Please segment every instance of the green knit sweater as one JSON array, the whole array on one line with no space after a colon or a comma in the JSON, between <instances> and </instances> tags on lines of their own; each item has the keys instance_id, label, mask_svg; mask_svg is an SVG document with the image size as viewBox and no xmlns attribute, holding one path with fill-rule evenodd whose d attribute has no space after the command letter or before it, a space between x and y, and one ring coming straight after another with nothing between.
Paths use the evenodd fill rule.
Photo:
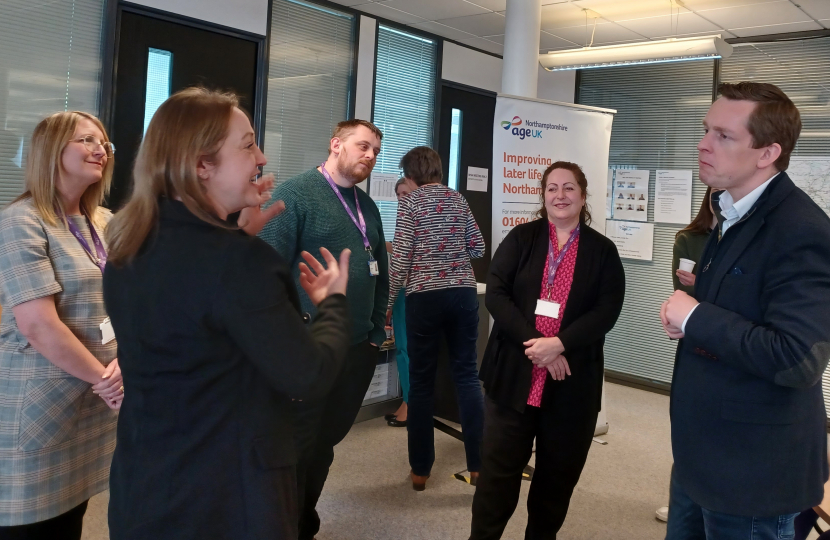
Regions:
<instances>
[{"instance_id":1,"label":"green knit sweater","mask_svg":"<svg viewBox=\"0 0 830 540\"><path fill-rule=\"evenodd\" d=\"M389 291L388 262L380 214L375 202L360 188L339 188L356 218L355 195L356 191L365 221L373 256L378 262L380 275L372 278L369 273L369 254L365 251L362 236L322 174L315 168L288 180L274 190L272 201L283 200L286 206L285 211L267 224L259 236L277 250L290 265L304 310L313 316L317 312L299 283L299 265L301 251L307 251L322 261L319 248L326 247L337 259L343 249L349 248L351 253L347 296L352 327L353 345L368 339L379 347L385 339L385 316Z\"/></svg>"}]
</instances>

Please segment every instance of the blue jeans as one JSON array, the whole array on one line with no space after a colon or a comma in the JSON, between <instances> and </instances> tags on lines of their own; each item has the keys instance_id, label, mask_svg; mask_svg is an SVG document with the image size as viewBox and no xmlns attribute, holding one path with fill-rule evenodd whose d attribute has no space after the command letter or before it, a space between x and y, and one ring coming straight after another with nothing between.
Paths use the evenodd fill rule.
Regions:
<instances>
[{"instance_id":1,"label":"blue jeans","mask_svg":"<svg viewBox=\"0 0 830 540\"><path fill-rule=\"evenodd\" d=\"M476 345L478 334L478 304L476 288L458 287L410 294L406 299L407 346L410 364L410 385L408 407L408 442L410 465L415 475L429 476L435 458L434 447L433 396L440 344L440 340L446 337L452 376L456 388L468 469L471 473L481 470L481 448L483 437L483 395L478 377Z\"/></svg>"},{"instance_id":2,"label":"blue jeans","mask_svg":"<svg viewBox=\"0 0 830 540\"><path fill-rule=\"evenodd\" d=\"M795 537L794 520L798 513L766 517L750 517L727 514L705 509L695 503L680 486L674 474L672 474L670 491L669 512L666 540L790 540Z\"/></svg>"},{"instance_id":3,"label":"blue jeans","mask_svg":"<svg viewBox=\"0 0 830 540\"><path fill-rule=\"evenodd\" d=\"M404 403L408 403L409 387L409 359L407 347L405 300L405 289L401 289L393 307L392 323L395 337L396 355L396 361L400 384L402 391Z\"/></svg>"}]
</instances>

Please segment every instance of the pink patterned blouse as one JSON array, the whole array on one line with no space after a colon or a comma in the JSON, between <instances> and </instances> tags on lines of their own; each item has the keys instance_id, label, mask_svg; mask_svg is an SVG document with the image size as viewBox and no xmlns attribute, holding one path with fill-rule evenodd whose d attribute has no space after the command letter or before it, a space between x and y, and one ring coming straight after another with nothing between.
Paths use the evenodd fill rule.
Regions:
<instances>
[{"instance_id":1,"label":"pink patterned blouse","mask_svg":"<svg viewBox=\"0 0 830 540\"><path fill-rule=\"evenodd\" d=\"M580 235L578 234L568 250L558 268L555 275L550 300L560 304L559 317L555 319L538 315L536 317L536 328L546 337L554 337L558 334L565 311L567 302L572 285ZM540 407L544 387L548 372L547 368L538 367L534 365L532 372L532 382L527 404L536 407ZM549 269L548 259L546 259L540 294L540 299L547 300L548 290L547 284ZM557 238L556 227L549 222L549 232L551 240ZM554 252L552 255L555 259L559 254L558 242L554 240L553 245Z\"/></svg>"}]
</instances>

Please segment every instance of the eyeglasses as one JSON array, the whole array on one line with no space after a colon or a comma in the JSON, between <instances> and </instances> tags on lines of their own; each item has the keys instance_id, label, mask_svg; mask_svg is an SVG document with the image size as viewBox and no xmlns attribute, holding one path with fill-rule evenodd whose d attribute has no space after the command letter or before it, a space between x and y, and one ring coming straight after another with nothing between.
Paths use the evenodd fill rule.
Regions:
<instances>
[{"instance_id":1,"label":"eyeglasses","mask_svg":"<svg viewBox=\"0 0 830 540\"><path fill-rule=\"evenodd\" d=\"M108 156L112 156L115 152L115 145L110 142L101 142L95 136L90 135L82 138L69 140L69 142L79 142L83 143L86 149L91 152L95 152L99 147L103 148Z\"/></svg>"}]
</instances>

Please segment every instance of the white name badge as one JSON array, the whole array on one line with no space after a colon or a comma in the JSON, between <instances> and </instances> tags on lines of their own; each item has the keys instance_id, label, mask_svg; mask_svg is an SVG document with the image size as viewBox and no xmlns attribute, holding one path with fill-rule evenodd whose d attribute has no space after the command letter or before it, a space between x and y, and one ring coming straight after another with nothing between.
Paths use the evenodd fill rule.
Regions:
<instances>
[{"instance_id":1,"label":"white name badge","mask_svg":"<svg viewBox=\"0 0 830 540\"><path fill-rule=\"evenodd\" d=\"M106 344L114 340L115 338L114 330L112 326L111 321L108 316L99 326L101 330L102 336L102 344Z\"/></svg>"},{"instance_id":2,"label":"white name badge","mask_svg":"<svg viewBox=\"0 0 830 540\"><path fill-rule=\"evenodd\" d=\"M547 301L539 299L536 306L535 314L555 319L559 317L560 305L559 303Z\"/></svg>"},{"instance_id":3,"label":"white name badge","mask_svg":"<svg viewBox=\"0 0 830 540\"><path fill-rule=\"evenodd\" d=\"M369 260L368 263L370 276L371 276L375 277L379 275L379 269L378 262L375 260Z\"/></svg>"}]
</instances>

